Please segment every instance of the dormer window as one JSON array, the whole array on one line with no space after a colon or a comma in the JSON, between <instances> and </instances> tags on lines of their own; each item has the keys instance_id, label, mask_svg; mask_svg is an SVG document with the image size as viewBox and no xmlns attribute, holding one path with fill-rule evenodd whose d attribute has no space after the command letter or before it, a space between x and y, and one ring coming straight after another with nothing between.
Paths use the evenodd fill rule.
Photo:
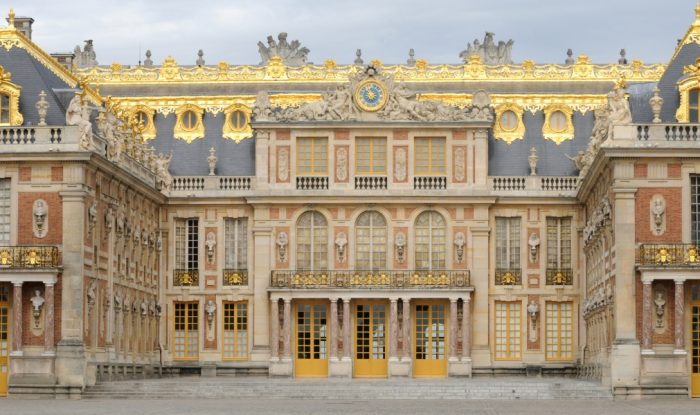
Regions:
<instances>
[{"instance_id":1,"label":"dormer window","mask_svg":"<svg viewBox=\"0 0 700 415\"><path fill-rule=\"evenodd\" d=\"M700 101L700 88L696 88L689 91L689 105L688 122L693 123L699 123L699 115L698 113L700 109L699 103Z\"/></svg>"},{"instance_id":2,"label":"dormer window","mask_svg":"<svg viewBox=\"0 0 700 415\"><path fill-rule=\"evenodd\" d=\"M244 139L252 137L252 128L250 125L250 117L251 109L241 104L233 104L224 111L225 115L225 120L222 133L223 138L232 140L237 143Z\"/></svg>"},{"instance_id":3,"label":"dormer window","mask_svg":"<svg viewBox=\"0 0 700 415\"><path fill-rule=\"evenodd\" d=\"M10 96L6 94L0 94L0 124L5 125L10 125Z\"/></svg>"},{"instance_id":4,"label":"dormer window","mask_svg":"<svg viewBox=\"0 0 700 415\"><path fill-rule=\"evenodd\" d=\"M23 124L23 117L19 112L19 98L21 90L21 87L11 82L11 73L5 72L3 67L0 65L0 125L5 126L18 126Z\"/></svg>"},{"instance_id":5,"label":"dormer window","mask_svg":"<svg viewBox=\"0 0 700 415\"><path fill-rule=\"evenodd\" d=\"M194 139L204 138L205 134L205 130L202 118L204 110L196 105L186 104L176 110L177 119L174 132L174 137L186 141L189 145Z\"/></svg>"}]
</instances>

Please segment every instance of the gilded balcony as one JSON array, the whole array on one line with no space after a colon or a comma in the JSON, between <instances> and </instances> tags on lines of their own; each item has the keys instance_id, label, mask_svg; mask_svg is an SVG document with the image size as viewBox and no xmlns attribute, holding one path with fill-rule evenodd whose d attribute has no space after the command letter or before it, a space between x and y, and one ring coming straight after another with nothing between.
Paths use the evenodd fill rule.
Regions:
<instances>
[{"instance_id":1,"label":"gilded balcony","mask_svg":"<svg viewBox=\"0 0 700 415\"><path fill-rule=\"evenodd\" d=\"M199 286L199 274L198 270L192 269L175 269L173 272L173 286L179 287L194 286Z\"/></svg>"},{"instance_id":2,"label":"gilded balcony","mask_svg":"<svg viewBox=\"0 0 700 415\"><path fill-rule=\"evenodd\" d=\"M224 269L222 275L223 279L222 280L223 286L248 286L248 269Z\"/></svg>"},{"instance_id":3,"label":"gilded balcony","mask_svg":"<svg viewBox=\"0 0 700 415\"><path fill-rule=\"evenodd\" d=\"M0 271L6 269L48 269L59 268L60 264L58 249L56 246L0 246Z\"/></svg>"},{"instance_id":4,"label":"gilded balcony","mask_svg":"<svg viewBox=\"0 0 700 415\"><path fill-rule=\"evenodd\" d=\"M470 286L470 272L466 270L435 270L431 271L423 270L323 270L319 271L297 270L271 271L271 287L276 288L307 289L339 288L344 289L434 289L465 288Z\"/></svg>"},{"instance_id":5,"label":"gilded balcony","mask_svg":"<svg viewBox=\"0 0 700 415\"><path fill-rule=\"evenodd\" d=\"M639 266L664 267L700 267L700 246L693 244L642 244L639 249Z\"/></svg>"},{"instance_id":6,"label":"gilded balcony","mask_svg":"<svg viewBox=\"0 0 700 415\"><path fill-rule=\"evenodd\" d=\"M546 285L551 286L562 286L573 285L573 269L569 268L547 268L546 271Z\"/></svg>"},{"instance_id":7,"label":"gilded balcony","mask_svg":"<svg viewBox=\"0 0 700 415\"><path fill-rule=\"evenodd\" d=\"M495 285L502 285L507 286L522 285L522 273L521 269L514 269L516 268L508 269L499 269L501 268L495 270Z\"/></svg>"}]
</instances>

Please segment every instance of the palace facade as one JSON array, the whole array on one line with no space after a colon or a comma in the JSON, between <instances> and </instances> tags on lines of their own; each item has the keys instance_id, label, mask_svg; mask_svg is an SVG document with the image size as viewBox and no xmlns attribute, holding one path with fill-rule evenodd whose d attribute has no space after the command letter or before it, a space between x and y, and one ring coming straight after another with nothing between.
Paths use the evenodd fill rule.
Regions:
<instances>
[{"instance_id":1,"label":"palace facade","mask_svg":"<svg viewBox=\"0 0 700 415\"><path fill-rule=\"evenodd\" d=\"M619 64L593 64L584 54L560 64L512 63L510 42L495 42L491 33L459 54L464 62L438 65L410 56L405 66L363 61L360 50L352 65L306 63L309 51L283 33L258 45L262 62L256 65L205 64L201 51L195 65L181 65L169 56L158 66L147 56L142 65L98 65L92 41L70 53L47 54L31 40L33 19L10 14L0 34L0 396L77 396L98 380L181 373L256 374L292 377L430 377L534 374L576 376L599 380L619 396L700 396L700 61L700 9L667 65L620 59Z\"/></svg>"}]
</instances>

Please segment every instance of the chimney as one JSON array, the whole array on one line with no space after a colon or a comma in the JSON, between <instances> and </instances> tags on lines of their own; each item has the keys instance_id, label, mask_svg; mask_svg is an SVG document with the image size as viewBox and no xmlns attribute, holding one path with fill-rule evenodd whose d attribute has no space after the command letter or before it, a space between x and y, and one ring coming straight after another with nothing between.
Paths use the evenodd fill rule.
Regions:
<instances>
[{"instance_id":1,"label":"chimney","mask_svg":"<svg viewBox=\"0 0 700 415\"><path fill-rule=\"evenodd\" d=\"M14 17L14 25L16 29L26 37L31 40L32 34L32 26L34 22L34 19L30 17L21 17L17 16L19 17ZM9 22L9 18L5 19L10 23Z\"/></svg>"},{"instance_id":2,"label":"chimney","mask_svg":"<svg viewBox=\"0 0 700 415\"><path fill-rule=\"evenodd\" d=\"M74 70L73 69L73 62L75 58L75 54L71 52L67 53L51 53L50 56L57 60L60 64L70 71Z\"/></svg>"}]
</instances>

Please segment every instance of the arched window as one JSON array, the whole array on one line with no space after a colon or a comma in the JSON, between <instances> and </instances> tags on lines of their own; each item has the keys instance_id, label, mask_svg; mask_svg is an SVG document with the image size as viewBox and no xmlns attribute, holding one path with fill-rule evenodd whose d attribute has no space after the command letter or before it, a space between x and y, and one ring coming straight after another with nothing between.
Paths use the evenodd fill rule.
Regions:
<instances>
[{"instance_id":1,"label":"arched window","mask_svg":"<svg viewBox=\"0 0 700 415\"><path fill-rule=\"evenodd\" d=\"M387 224L385 219L378 211L368 211L361 214L356 221L355 236L356 269L361 270L378 270L386 267L387 239Z\"/></svg>"},{"instance_id":2,"label":"arched window","mask_svg":"<svg viewBox=\"0 0 700 415\"><path fill-rule=\"evenodd\" d=\"M318 212L314 211L310 211L302 214L297 223L296 236L296 243L297 269L315 271L328 269L328 253L327 244L328 237L327 222L324 216Z\"/></svg>"},{"instance_id":3,"label":"arched window","mask_svg":"<svg viewBox=\"0 0 700 415\"><path fill-rule=\"evenodd\" d=\"M446 224L443 216L434 211L427 211L422 213L416 218L415 225L415 259L416 269L421 270L426 270L445 269L446 265Z\"/></svg>"}]
</instances>

